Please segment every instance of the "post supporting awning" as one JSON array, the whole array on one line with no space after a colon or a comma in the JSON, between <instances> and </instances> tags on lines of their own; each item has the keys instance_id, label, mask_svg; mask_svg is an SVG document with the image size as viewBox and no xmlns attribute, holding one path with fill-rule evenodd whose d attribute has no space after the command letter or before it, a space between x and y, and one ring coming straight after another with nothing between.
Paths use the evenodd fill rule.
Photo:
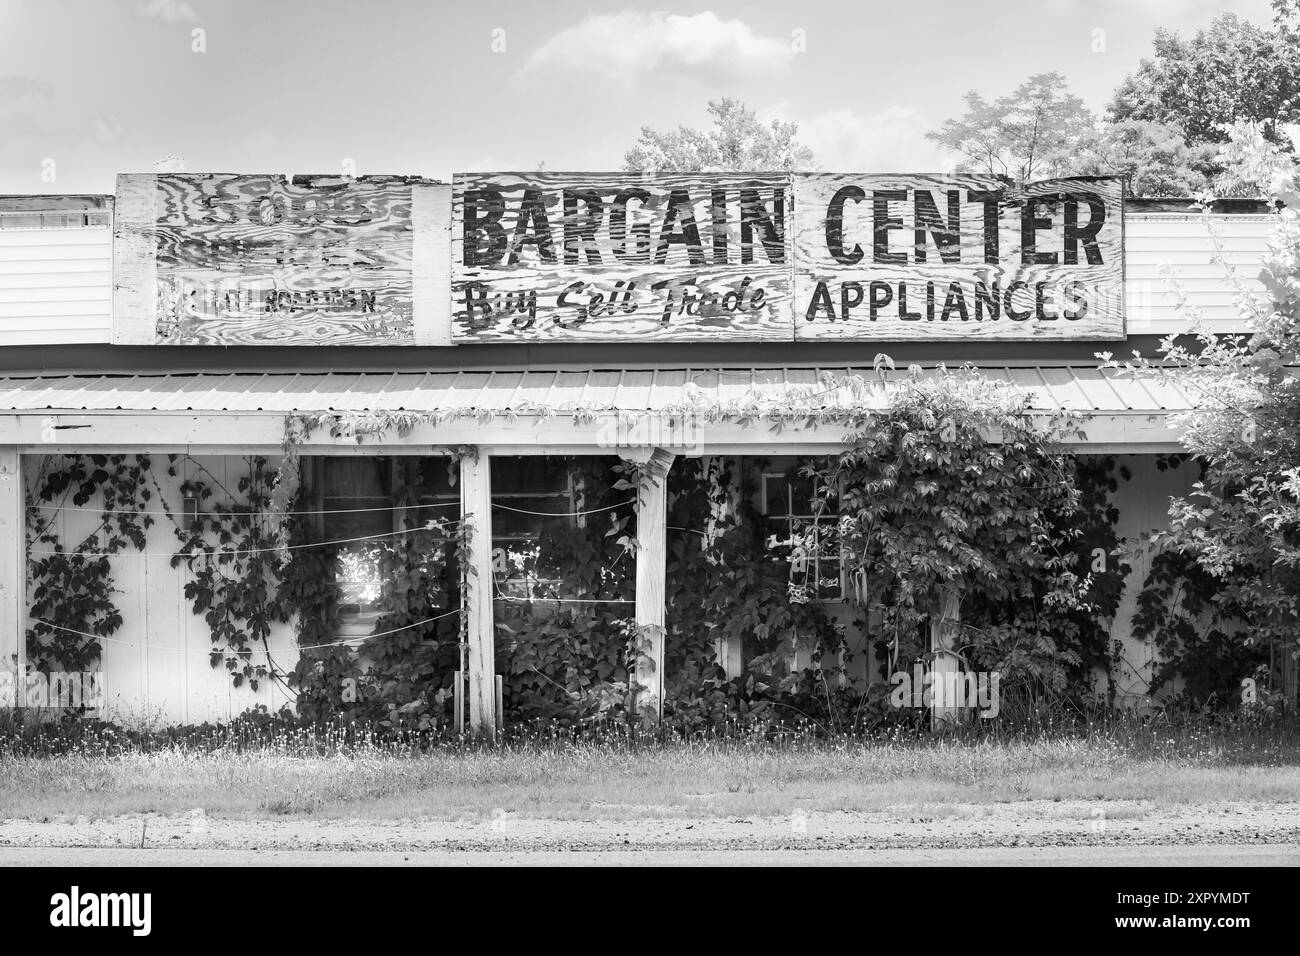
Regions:
<instances>
[{"instance_id":1,"label":"post supporting awning","mask_svg":"<svg viewBox=\"0 0 1300 956\"><path fill-rule=\"evenodd\" d=\"M676 455L662 448L655 448L635 458L640 466L637 500L635 592L635 619L637 650L636 678L638 689L636 697L637 709L644 722L656 724L662 720L664 699L664 663L667 553L666 549L667 477Z\"/></svg>"},{"instance_id":2,"label":"post supporting awning","mask_svg":"<svg viewBox=\"0 0 1300 956\"><path fill-rule=\"evenodd\" d=\"M462 501L462 521L467 531L464 609L465 660L470 732L475 736L493 738L497 728L496 697L494 599L494 582L492 560L491 458L482 449L467 449L460 459L460 478Z\"/></svg>"}]
</instances>

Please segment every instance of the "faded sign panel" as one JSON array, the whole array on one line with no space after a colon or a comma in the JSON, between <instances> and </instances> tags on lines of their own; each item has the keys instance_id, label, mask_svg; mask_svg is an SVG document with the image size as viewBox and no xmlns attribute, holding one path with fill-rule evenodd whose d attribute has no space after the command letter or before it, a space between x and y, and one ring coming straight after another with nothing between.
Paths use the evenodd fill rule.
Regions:
<instances>
[{"instance_id":1,"label":"faded sign panel","mask_svg":"<svg viewBox=\"0 0 1300 956\"><path fill-rule=\"evenodd\" d=\"M372 345L410 344L414 343L412 180L404 177L345 178L176 173L142 177L152 196L141 196L139 220L118 222L124 245L150 256L152 269L151 329L136 329L129 339L188 345Z\"/></svg>"},{"instance_id":2,"label":"faded sign panel","mask_svg":"<svg viewBox=\"0 0 1300 956\"><path fill-rule=\"evenodd\" d=\"M786 175L587 173L458 174L453 181L452 240L452 340L468 342L555 341L792 340L792 258L788 235L789 181Z\"/></svg>"},{"instance_id":3,"label":"faded sign panel","mask_svg":"<svg viewBox=\"0 0 1300 956\"><path fill-rule=\"evenodd\" d=\"M794 178L796 281L796 335L797 339L892 340L1028 340L1115 339L1124 337L1123 250L1123 183L1119 178L1091 177L1065 178L1016 186L999 177L979 176L796 174Z\"/></svg>"}]
</instances>

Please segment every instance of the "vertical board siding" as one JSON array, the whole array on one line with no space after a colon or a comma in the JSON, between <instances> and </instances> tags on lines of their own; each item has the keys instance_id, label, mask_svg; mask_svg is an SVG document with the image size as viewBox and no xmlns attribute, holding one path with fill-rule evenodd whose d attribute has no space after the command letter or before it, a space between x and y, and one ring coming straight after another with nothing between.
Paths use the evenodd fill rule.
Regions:
<instances>
[{"instance_id":1,"label":"vertical board siding","mask_svg":"<svg viewBox=\"0 0 1300 956\"><path fill-rule=\"evenodd\" d=\"M183 591L192 576L185 566L171 568L170 555L179 547L172 523L163 516L146 532L146 550L143 555L130 548L110 559L116 601L123 623L117 632L101 642L100 668L105 699L105 717L134 726L146 726L227 721L259 703L273 711L290 701L290 696L274 679L262 680L256 693L246 685L235 689L224 666L210 667L211 634L204 618L193 613ZM242 457L225 456L178 462L178 477L167 477L165 456L155 458L153 472L172 507L180 507L180 483L206 469L220 483L235 482L246 465ZM99 525L101 501L94 499L81 508L68 505L53 515L53 525L64 545L73 546ZM271 655L279 666L292 668L297 658L296 637L292 625L275 625L270 638ZM33 500L35 461L27 467L29 501ZM264 661L264 651L254 651L254 662Z\"/></svg>"},{"instance_id":2,"label":"vertical board siding","mask_svg":"<svg viewBox=\"0 0 1300 956\"><path fill-rule=\"evenodd\" d=\"M412 187L412 208L413 250L412 301L415 345L451 346L451 284L450 280L451 204L451 186L447 184L418 184Z\"/></svg>"},{"instance_id":3,"label":"vertical board siding","mask_svg":"<svg viewBox=\"0 0 1300 956\"><path fill-rule=\"evenodd\" d=\"M60 228L0 228L0 346L109 342L112 331L112 230L106 225Z\"/></svg>"},{"instance_id":4,"label":"vertical board siding","mask_svg":"<svg viewBox=\"0 0 1300 956\"><path fill-rule=\"evenodd\" d=\"M157 205L156 177L151 174L124 174L118 176L113 243L113 315L111 340L114 345L154 344L156 340L156 313L158 309L157 272L155 261Z\"/></svg>"}]
</instances>

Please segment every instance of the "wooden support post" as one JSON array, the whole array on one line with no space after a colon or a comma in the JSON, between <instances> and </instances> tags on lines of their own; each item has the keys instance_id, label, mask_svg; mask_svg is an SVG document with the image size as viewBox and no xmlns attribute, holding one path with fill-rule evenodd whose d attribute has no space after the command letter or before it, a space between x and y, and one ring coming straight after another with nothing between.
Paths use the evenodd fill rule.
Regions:
<instances>
[{"instance_id":1,"label":"wooden support post","mask_svg":"<svg viewBox=\"0 0 1300 956\"><path fill-rule=\"evenodd\" d=\"M640 688L636 697L637 712L645 722L657 724L663 716L666 566L666 506L667 476L676 455L661 448L655 448L640 462L642 469L638 492L636 535L637 546L636 555L635 621L640 649L637 660L636 679Z\"/></svg>"},{"instance_id":2,"label":"wooden support post","mask_svg":"<svg viewBox=\"0 0 1300 956\"><path fill-rule=\"evenodd\" d=\"M465 676L469 707L469 731L476 736L495 737L497 723L493 601L492 532L490 457L481 451L476 455L464 455L460 461L460 477L462 500L462 519L468 523L469 539L467 551L465 604L467 647Z\"/></svg>"},{"instance_id":3,"label":"wooden support post","mask_svg":"<svg viewBox=\"0 0 1300 956\"><path fill-rule=\"evenodd\" d=\"M961 722L964 700L953 699L964 689L957 651L960 645L960 593L954 589L945 589L930 620L930 641L932 656L930 689L932 697L932 729Z\"/></svg>"},{"instance_id":4,"label":"wooden support post","mask_svg":"<svg viewBox=\"0 0 1300 956\"><path fill-rule=\"evenodd\" d=\"M21 704L25 693L25 637L23 623L26 551L22 458L16 446L0 446L0 707Z\"/></svg>"}]
</instances>

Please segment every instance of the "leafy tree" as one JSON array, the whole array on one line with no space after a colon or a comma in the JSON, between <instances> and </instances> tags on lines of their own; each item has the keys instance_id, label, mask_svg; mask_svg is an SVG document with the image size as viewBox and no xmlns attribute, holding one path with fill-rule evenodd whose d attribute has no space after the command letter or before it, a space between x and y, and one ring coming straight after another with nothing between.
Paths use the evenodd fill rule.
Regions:
<instances>
[{"instance_id":1,"label":"leafy tree","mask_svg":"<svg viewBox=\"0 0 1300 956\"><path fill-rule=\"evenodd\" d=\"M1021 182L1072 171L1073 154L1080 141L1092 128L1094 119L1081 100L1069 92L1064 77L1055 71L1030 77L1009 94L990 102L974 91L966 93L967 112L962 117L946 121L940 129L926 133L927 137L963 157L960 168L969 171L1010 176Z\"/></svg>"},{"instance_id":2,"label":"leafy tree","mask_svg":"<svg viewBox=\"0 0 1300 956\"><path fill-rule=\"evenodd\" d=\"M1294 157L1268 140L1262 125L1246 121L1237 121L1226 128L1230 140L1219 149L1219 159L1222 169L1214 178L1214 191L1220 196L1244 196L1255 198L1268 196L1275 184L1275 180L1293 169Z\"/></svg>"},{"instance_id":3,"label":"leafy tree","mask_svg":"<svg viewBox=\"0 0 1300 956\"><path fill-rule=\"evenodd\" d=\"M1262 28L1231 13L1223 14L1189 40L1163 28L1156 31L1153 58L1143 60L1137 72L1124 79L1108 107L1108 118L1115 123L1134 120L1167 124L1183 128L1188 144L1227 142L1226 126L1241 119L1262 123L1266 138L1288 148L1292 146L1280 125L1300 121L1300 48L1294 32L1295 0L1284 0L1275 6L1278 14L1274 29Z\"/></svg>"},{"instance_id":4,"label":"leafy tree","mask_svg":"<svg viewBox=\"0 0 1300 956\"><path fill-rule=\"evenodd\" d=\"M1128 368L1161 371L1187 394L1198 398L1195 409L1174 417L1185 447L1201 463L1202 473L1189 495L1171 500L1171 529L1154 537L1154 543L1178 560L1195 562L1195 573L1182 574L1182 591L1192 590L1202 606L1239 611L1239 626L1230 632L1247 647L1275 647L1282 662L1285 699L1295 704L1297 636L1300 631L1300 382L1292 371L1300 362L1300 183L1293 163L1280 164L1279 151L1260 136L1244 137L1237 130L1238 165L1247 170L1272 170L1274 198L1282 204L1273 243L1260 275L1272 298L1271 308L1259 307L1244 293L1240 299L1251 333L1246 337L1217 337L1209 333L1198 334L1194 345L1168 339L1159 362L1139 361ZM1153 582L1171 592L1178 589L1166 582ZM1206 580L1214 592L1204 601ZM1221 620L1208 623L1223 632ZM1173 608L1173 617L1187 609Z\"/></svg>"},{"instance_id":5,"label":"leafy tree","mask_svg":"<svg viewBox=\"0 0 1300 956\"><path fill-rule=\"evenodd\" d=\"M1274 11L1274 30L1284 42L1292 44L1300 43L1300 0L1271 0L1271 5Z\"/></svg>"},{"instance_id":6,"label":"leafy tree","mask_svg":"<svg viewBox=\"0 0 1300 956\"><path fill-rule=\"evenodd\" d=\"M1077 173L1088 175L1119 175L1129 177L1130 194L1139 197L1196 196L1209 188L1216 166L1217 148L1209 144L1187 146L1182 129L1160 123L1132 120L1114 123L1102 123L1079 144Z\"/></svg>"},{"instance_id":7,"label":"leafy tree","mask_svg":"<svg viewBox=\"0 0 1300 956\"><path fill-rule=\"evenodd\" d=\"M1062 439L1078 429L1069 416L1047 423L1036 420L1024 395L969 368L924 377L917 368L893 387L887 414L874 402L849 420L849 448L834 460L821 486L839 495L838 539L857 599L879 614L879 634L891 643L890 654L902 666L928 652L927 628L951 592L960 600L961 639L974 670L999 670L1006 687L1015 684L1033 698L1041 691L1053 698L1068 692L1075 678L1104 653L1105 637L1098 619L1114 613L1119 594L1114 581L1101 585L1088 570L1092 547L1112 552L1118 543L1113 533L1093 526L1110 521L1095 480L1080 478L1079 465L1063 452ZM1089 501L1083 501L1083 485L1090 487ZM866 395L866 382L853 384Z\"/></svg>"},{"instance_id":8,"label":"leafy tree","mask_svg":"<svg viewBox=\"0 0 1300 956\"><path fill-rule=\"evenodd\" d=\"M809 170L815 167L812 151L796 141L797 123L774 120L767 126L759 122L755 113L738 100L724 98L709 102L707 109L713 120L710 129L700 130L680 126L675 130L661 132L643 126L637 143L624 154L624 169L630 171L736 171Z\"/></svg>"}]
</instances>

